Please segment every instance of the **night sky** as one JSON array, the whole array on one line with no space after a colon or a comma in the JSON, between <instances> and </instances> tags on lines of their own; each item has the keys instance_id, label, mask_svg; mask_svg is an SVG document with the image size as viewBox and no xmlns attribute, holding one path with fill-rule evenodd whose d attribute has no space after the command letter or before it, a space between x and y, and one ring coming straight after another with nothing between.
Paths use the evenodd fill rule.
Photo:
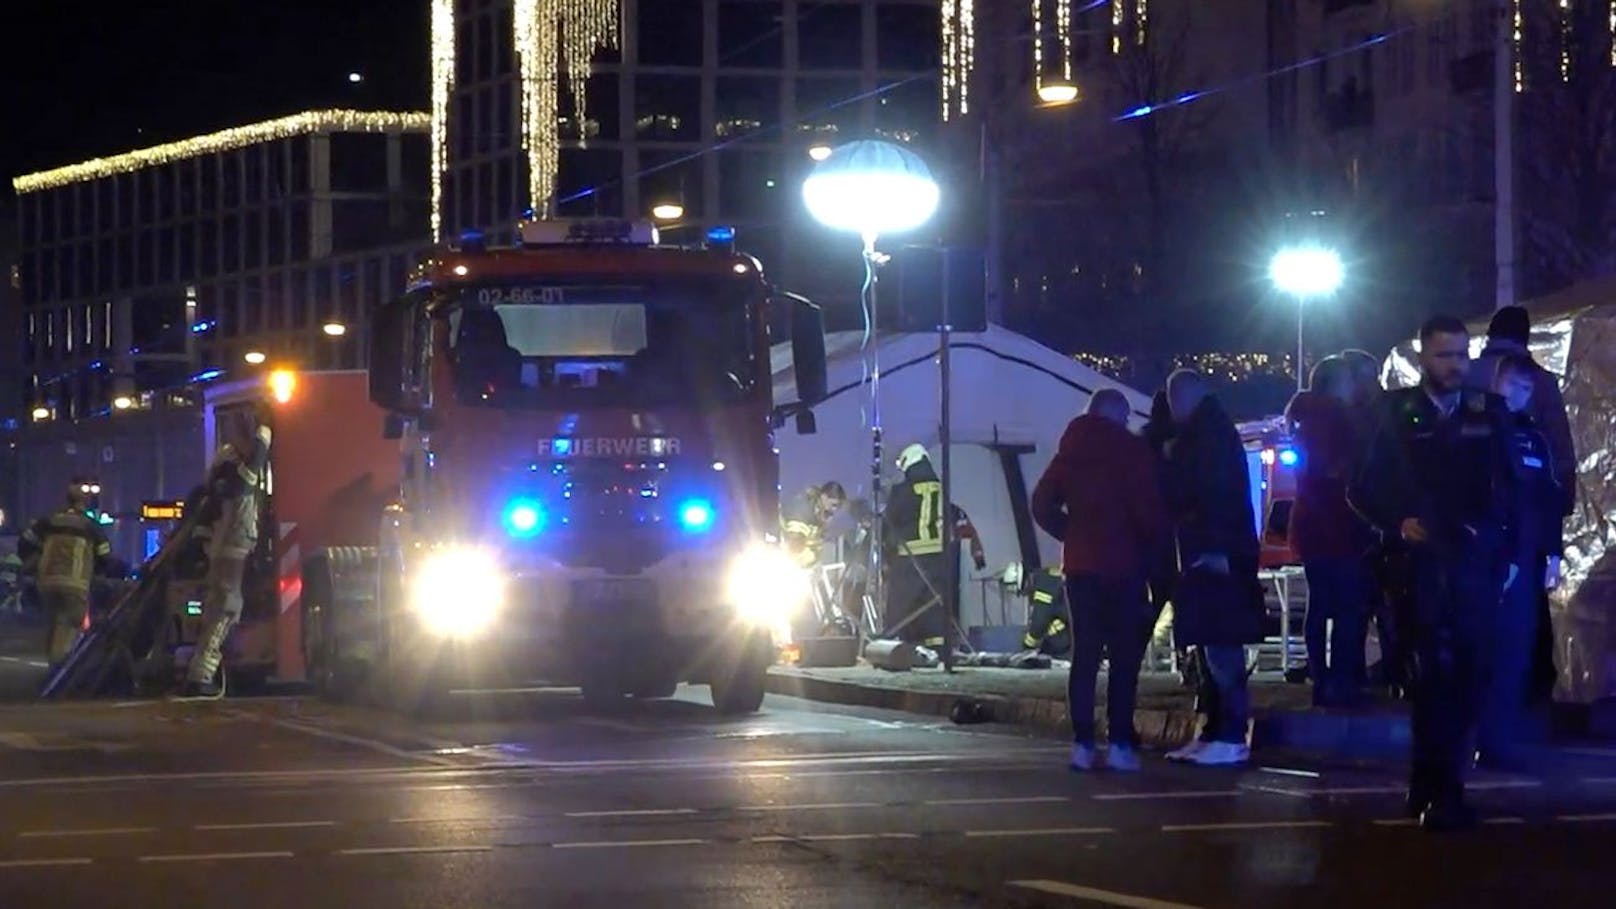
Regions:
<instances>
[{"instance_id":1,"label":"night sky","mask_svg":"<svg viewBox=\"0 0 1616 909\"><path fill-rule=\"evenodd\" d=\"M11 108L0 131L0 169L9 199L11 176L312 108L425 109L428 95L427 10L418 0L276 0L266 3L237 0L157 0L141 3L71 0L55 3L5 3L4 103ZM366 76L357 86L347 79L354 70Z\"/></svg>"}]
</instances>

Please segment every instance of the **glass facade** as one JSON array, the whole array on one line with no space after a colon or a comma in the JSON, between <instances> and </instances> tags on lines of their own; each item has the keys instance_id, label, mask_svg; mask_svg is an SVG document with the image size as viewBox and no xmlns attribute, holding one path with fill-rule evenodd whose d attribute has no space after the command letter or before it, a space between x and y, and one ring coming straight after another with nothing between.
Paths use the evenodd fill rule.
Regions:
<instances>
[{"instance_id":1,"label":"glass facade","mask_svg":"<svg viewBox=\"0 0 1616 909\"><path fill-rule=\"evenodd\" d=\"M620 0L623 18L620 47L600 50L586 89L587 109L581 122L564 85L560 100L562 142L554 212L561 216L650 217L651 208L664 203L679 203L684 215L663 227L664 239L692 243L711 225L735 226L739 247L759 257L776 282L835 297L856 290L858 275L832 287L814 287L816 277L845 268L850 258L856 266L856 240L826 243L826 236L803 212L799 188L812 164L806 149L819 141L890 137L931 156L939 138L939 5L937 0ZM443 216L447 237L472 229L484 231L495 242L511 240L513 225L534 202L527 198L527 159L521 148L510 0L463 0L457 4L457 81L450 103L449 168L446 178ZM845 267L823 269L813 253L834 246L832 260Z\"/></svg>"},{"instance_id":2,"label":"glass facade","mask_svg":"<svg viewBox=\"0 0 1616 909\"><path fill-rule=\"evenodd\" d=\"M45 405L54 419L78 419L108 410L116 380L127 375L140 395L182 382L203 369L236 367L250 349L313 368L353 368L362 365L364 307L401 292L408 254L426 245L428 140L421 128L375 132L314 131L115 173L97 173L19 194L21 292L25 313L24 361L33 405ZM351 327L341 339L326 337L320 328L334 318ZM372 270L368 285L360 278L369 264L389 264ZM359 284L356 296L343 296L344 284Z\"/></svg>"}]
</instances>

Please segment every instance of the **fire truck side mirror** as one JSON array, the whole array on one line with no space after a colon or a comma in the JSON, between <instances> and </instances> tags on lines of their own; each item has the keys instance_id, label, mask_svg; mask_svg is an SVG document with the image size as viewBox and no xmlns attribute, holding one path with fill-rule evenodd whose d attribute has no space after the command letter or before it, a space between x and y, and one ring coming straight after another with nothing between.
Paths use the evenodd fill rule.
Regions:
<instances>
[{"instance_id":1,"label":"fire truck side mirror","mask_svg":"<svg viewBox=\"0 0 1616 909\"><path fill-rule=\"evenodd\" d=\"M800 296L789 294L785 296L791 306L791 338L794 373L798 402L811 406L824 400L828 395L827 361L823 313L819 306Z\"/></svg>"},{"instance_id":2,"label":"fire truck side mirror","mask_svg":"<svg viewBox=\"0 0 1616 909\"><path fill-rule=\"evenodd\" d=\"M415 307L406 302L384 305L376 310L370 326L369 341L369 392L372 401L386 411L407 412L416 408L416 402L408 387L407 365L415 360L410 354L414 333L410 330L414 320Z\"/></svg>"},{"instance_id":3,"label":"fire truck side mirror","mask_svg":"<svg viewBox=\"0 0 1616 909\"><path fill-rule=\"evenodd\" d=\"M812 410L804 409L795 414L795 428L798 435L809 435L817 433L817 420Z\"/></svg>"}]
</instances>

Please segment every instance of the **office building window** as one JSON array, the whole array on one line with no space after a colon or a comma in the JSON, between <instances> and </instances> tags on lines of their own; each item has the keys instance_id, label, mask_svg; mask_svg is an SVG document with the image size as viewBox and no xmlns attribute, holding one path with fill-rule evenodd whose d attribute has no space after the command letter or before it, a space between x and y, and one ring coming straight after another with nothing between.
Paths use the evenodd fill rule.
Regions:
<instances>
[{"instance_id":1,"label":"office building window","mask_svg":"<svg viewBox=\"0 0 1616 909\"><path fill-rule=\"evenodd\" d=\"M702 0L656 0L649 2L641 1L638 6L638 41L640 63L650 65L698 67L702 64L704 15Z\"/></svg>"},{"instance_id":2,"label":"office building window","mask_svg":"<svg viewBox=\"0 0 1616 909\"><path fill-rule=\"evenodd\" d=\"M940 63L941 32L940 19L935 5L908 3L884 3L876 9L877 64L880 69L921 72L937 68ZM1074 36L1074 43L1085 40Z\"/></svg>"},{"instance_id":3,"label":"office building window","mask_svg":"<svg viewBox=\"0 0 1616 909\"><path fill-rule=\"evenodd\" d=\"M624 217L621 178L623 170L622 155L618 150L586 149L563 149L560 154L560 166L557 184L558 196L558 215L565 217L586 217L593 216Z\"/></svg>"},{"instance_id":4,"label":"office building window","mask_svg":"<svg viewBox=\"0 0 1616 909\"><path fill-rule=\"evenodd\" d=\"M716 139L755 142L778 142L781 138L778 128L781 122L781 81L773 76L721 76L716 81L716 93L714 130Z\"/></svg>"},{"instance_id":5,"label":"office building window","mask_svg":"<svg viewBox=\"0 0 1616 909\"><path fill-rule=\"evenodd\" d=\"M782 201L786 196L782 183L779 165L780 156L779 152L762 152L746 150L724 150L719 152L718 167L720 199L719 210L724 218L741 219L768 219L780 216L782 212Z\"/></svg>"},{"instance_id":6,"label":"office building window","mask_svg":"<svg viewBox=\"0 0 1616 909\"><path fill-rule=\"evenodd\" d=\"M703 160L699 157L691 158L687 151L647 151L640 152L641 175L639 179L639 196L645 211L637 214L644 217L658 204L675 203L684 206L683 220L699 220L706 210L703 205Z\"/></svg>"},{"instance_id":7,"label":"office building window","mask_svg":"<svg viewBox=\"0 0 1616 909\"><path fill-rule=\"evenodd\" d=\"M856 70L861 67L862 55L863 11L859 4L823 2L813 3L805 2L798 5L799 63L805 69L835 69Z\"/></svg>"},{"instance_id":8,"label":"office building window","mask_svg":"<svg viewBox=\"0 0 1616 909\"><path fill-rule=\"evenodd\" d=\"M589 77L586 85L587 103L587 122L583 123L581 135L570 93L566 93L560 100L560 131L563 139L616 140L622 135L619 126L619 105L621 97L619 78L617 74L602 74ZM643 78L662 78L647 76Z\"/></svg>"},{"instance_id":9,"label":"office building window","mask_svg":"<svg viewBox=\"0 0 1616 909\"><path fill-rule=\"evenodd\" d=\"M635 136L641 139L667 141L693 141L700 138L701 103L701 80L694 76L640 75L635 82Z\"/></svg>"},{"instance_id":10,"label":"office building window","mask_svg":"<svg viewBox=\"0 0 1616 909\"><path fill-rule=\"evenodd\" d=\"M754 0L727 0L720 3L718 9L718 62L720 66L733 67L779 68L783 66L783 4L779 2L758 2Z\"/></svg>"},{"instance_id":11,"label":"office building window","mask_svg":"<svg viewBox=\"0 0 1616 909\"><path fill-rule=\"evenodd\" d=\"M818 78L804 77L796 81L796 114L798 127L812 131L825 131L852 137L860 133L860 109L865 102L844 103L860 94L859 80L852 78Z\"/></svg>"}]
</instances>

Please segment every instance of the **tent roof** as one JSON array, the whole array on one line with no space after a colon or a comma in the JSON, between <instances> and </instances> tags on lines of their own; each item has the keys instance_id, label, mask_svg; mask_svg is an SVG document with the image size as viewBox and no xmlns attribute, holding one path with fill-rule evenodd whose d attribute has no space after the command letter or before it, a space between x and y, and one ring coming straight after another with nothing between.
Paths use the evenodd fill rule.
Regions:
<instances>
[{"instance_id":1,"label":"tent roof","mask_svg":"<svg viewBox=\"0 0 1616 909\"><path fill-rule=\"evenodd\" d=\"M1529 313L1534 324L1564 318L1571 318L1597 306L1616 303L1616 275L1579 282L1554 293L1539 297L1521 304ZM1469 324L1475 332L1484 334L1491 317L1490 313L1472 320Z\"/></svg>"},{"instance_id":2,"label":"tent roof","mask_svg":"<svg viewBox=\"0 0 1616 909\"><path fill-rule=\"evenodd\" d=\"M982 333L953 333L950 338L950 350L985 352L1007 365L1037 371L1088 396L1103 388L1114 388L1126 394L1132 407L1142 416L1148 414L1150 399L1136 390L1026 336L992 324ZM938 336L932 333L883 333L878 343L883 377L933 363L938 351ZM860 369L862 331L829 332L826 339L830 394L837 395L864 384ZM790 401L796 397L790 343L785 341L771 347L771 364L777 401Z\"/></svg>"}]
</instances>

